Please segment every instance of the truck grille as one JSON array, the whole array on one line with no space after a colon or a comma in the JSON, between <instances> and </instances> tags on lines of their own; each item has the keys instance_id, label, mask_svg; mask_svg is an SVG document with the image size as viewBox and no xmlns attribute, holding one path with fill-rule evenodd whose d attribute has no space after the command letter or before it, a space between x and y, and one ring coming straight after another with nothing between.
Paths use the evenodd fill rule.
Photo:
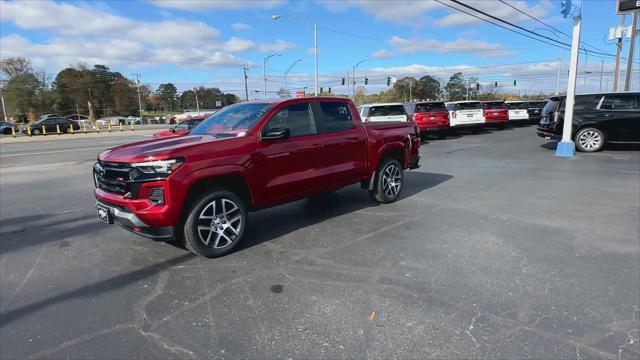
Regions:
<instances>
[{"instance_id":1,"label":"truck grille","mask_svg":"<svg viewBox=\"0 0 640 360\"><path fill-rule=\"evenodd\" d=\"M130 172L133 168L121 163L109 163L100 161L95 164L93 173L94 173L95 186L107 192L117 194L124 195L130 192Z\"/></svg>"}]
</instances>

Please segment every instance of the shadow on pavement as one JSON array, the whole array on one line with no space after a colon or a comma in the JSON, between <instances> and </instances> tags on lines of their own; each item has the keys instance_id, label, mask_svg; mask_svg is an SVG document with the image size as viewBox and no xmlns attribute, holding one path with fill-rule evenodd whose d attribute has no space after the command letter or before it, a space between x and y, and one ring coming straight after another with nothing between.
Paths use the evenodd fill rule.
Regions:
<instances>
[{"instance_id":1,"label":"shadow on pavement","mask_svg":"<svg viewBox=\"0 0 640 360\"><path fill-rule=\"evenodd\" d=\"M307 227L326 220L367 208L380 205L371 200L366 190L362 190L354 186L347 190L320 194L289 204L251 214L250 224L243 243L238 245L237 252L282 236L301 228ZM445 174L430 173L413 171L406 171L405 176L405 184L399 201L435 186L452 178L453 176Z\"/></svg>"},{"instance_id":2,"label":"shadow on pavement","mask_svg":"<svg viewBox=\"0 0 640 360\"><path fill-rule=\"evenodd\" d=\"M47 298L0 314L0 328L6 327L9 324L25 316L61 302L84 297L94 297L99 294L121 289L127 286L183 263L195 257L191 252L172 259L137 270L103 280L91 285L84 286L77 289Z\"/></svg>"},{"instance_id":3,"label":"shadow on pavement","mask_svg":"<svg viewBox=\"0 0 640 360\"><path fill-rule=\"evenodd\" d=\"M640 143L606 143L604 149L599 152L616 151L640 151ZM546 143L539 146L548 150L556 150L557 145L558 141L550 141Z\"/></svg>"},{"instance_id":4,"label":"shadow on pavement","mask_svg":"<svg viewBox=\"0 0 640 360\"><path fill-rule=\"evenodd\" d=\"M40 224L30 224L30 223L59 215L55 214L47 215L39 215L34 220L32 215L28 216L12 218L2 222L2 230L0 233L0 254L4 254L21 249L39 245L46 243L59 241L69 238L88 233L92 233L99 230L100 223L94 220L96 216L87 214L67 219L62 219L55 221L46 221ZM16 225L6 225L7 223Z\"/></svg>"}]
</instances>

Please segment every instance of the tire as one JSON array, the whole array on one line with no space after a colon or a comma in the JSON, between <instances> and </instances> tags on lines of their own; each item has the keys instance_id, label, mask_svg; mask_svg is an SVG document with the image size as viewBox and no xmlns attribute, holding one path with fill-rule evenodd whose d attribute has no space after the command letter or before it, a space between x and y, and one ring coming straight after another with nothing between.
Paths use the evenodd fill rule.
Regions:
<instances>
[{"instance_id":1,"label":"tire","mask_svg":"<svg viewBox=\"0 0 640 360\"><path fill-rule=\"evenodd\" d=\"M32 135L39 135L41 134L41 130L37 128L33 129L32 130Z\"/></svg>"},{"instance_id":2,"label":"tire","mask_svg":"<svg viewBox=\"0 0 640 360\"><path fill-rule=\"evenodd\" d=\"M248 215L246 206L241 198L233 192L222 190L212 190L201 195L193 201L185 219L183 232L184 236L184 245L186 249L202 257L211 258L219 257L230 253L242 240L248 221ZM215 224L217 229L213 230Z\"/></svg>"},{"instance_id":3,"label":"tire","mask_svg":"<svg viewBox=\"0 0 640 360\"><path fill-rule=\"evenodd\" d=\"M402 166L398 160L391 158L386 158L381 163L376 172L375 177L374 190L369 190L370 197L376 202L384 204L395 202L398 198L402 191L404 183L404 175ZM393 182L389 182L389 177L393 177Z\"/></svg>"},{"instance_id":4,"label":"tire","mask_svg":"<svg viewBox=\"0 0 640 360\"><path fill-rule=\"evenodd\" d=\"M596 152L602 150L604 146L606 139L605 134L600 130L596 128L588 127L579 130L576 134L574 138L574 142L577 150L584 152Z\"/></svg>"}]
</instances>

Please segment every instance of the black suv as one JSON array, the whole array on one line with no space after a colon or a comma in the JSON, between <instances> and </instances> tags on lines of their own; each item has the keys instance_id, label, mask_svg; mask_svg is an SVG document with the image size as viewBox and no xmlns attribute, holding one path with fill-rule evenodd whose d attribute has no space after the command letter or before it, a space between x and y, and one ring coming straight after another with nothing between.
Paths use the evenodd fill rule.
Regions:
<instances>
[{"instance_id":1,"label":"black suv","mask_svg":"<svg viewBox=\"0 0 640 360\"><path fill-rule=\"evenodd\" d=\"M536 124L540 122L542 110L545 106L547 104L547 100L532 100L534 101L529 101L527 105L527 109L529 117L529 123L532 124Z\"/></svg>"},{"instance_id":2,"label":"black suv","mask_svg":"<svg viewBox=\"0 0 640 360\"><path fill-rule=\"evenodd\" d=\"M606 141L617 142L640 142L640 92L622 92L620 93L605 93L576 95L575 102L572 135L576 147L579 151L592 152L602 150ZM566 96L551 98L542 110L541 119L537 129L538 136L549 139L559 139L562 133Z\"/></svg>"}]
</instances>

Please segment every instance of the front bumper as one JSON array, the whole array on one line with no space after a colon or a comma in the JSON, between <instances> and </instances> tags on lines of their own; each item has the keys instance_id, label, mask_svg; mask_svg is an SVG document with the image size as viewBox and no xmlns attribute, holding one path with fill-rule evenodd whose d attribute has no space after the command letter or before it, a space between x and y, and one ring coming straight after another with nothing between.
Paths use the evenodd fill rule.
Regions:
<instances>
[{"instance_id":1,"label":"front bumper","mask_svg":"<svg viewBox=\"0 0 640 360\"><path fill-rule=\"evenodd\" d=\"M151 227L139 218L133 213L129 212L124 207L107 204L103 202L97 201L95 205L96 209L103 209L108 211L110 219L125 229L139 235L154 239L169 239L174 237L174 226L156 227Z\"/></svg>"}]
</instances>

